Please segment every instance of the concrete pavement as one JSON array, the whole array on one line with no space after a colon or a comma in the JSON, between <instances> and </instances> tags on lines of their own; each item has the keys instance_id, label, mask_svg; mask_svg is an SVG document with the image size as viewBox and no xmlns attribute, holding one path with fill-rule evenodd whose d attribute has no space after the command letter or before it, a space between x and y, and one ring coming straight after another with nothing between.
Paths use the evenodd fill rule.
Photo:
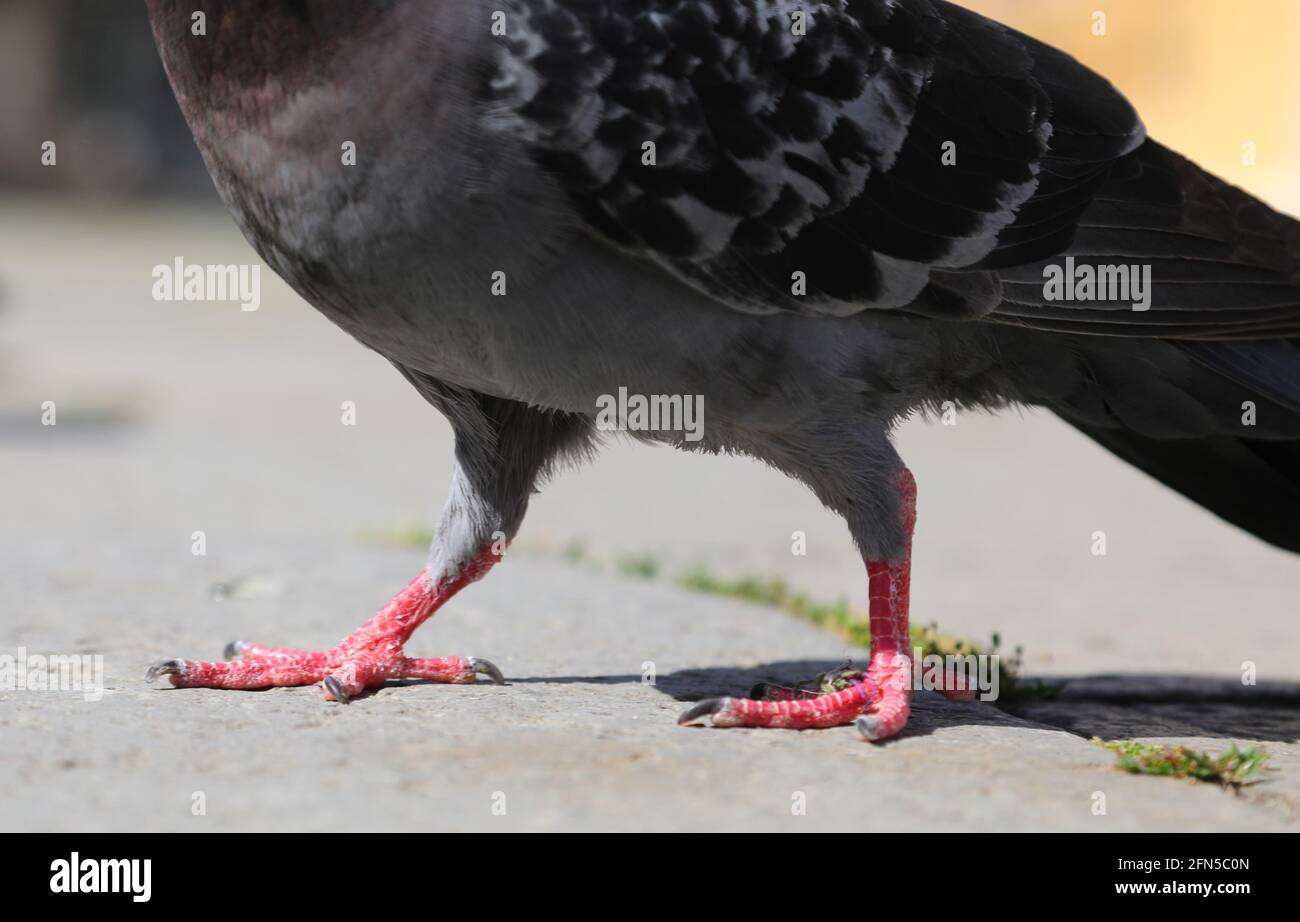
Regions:
<instances>
[{"instance_id":1,"label":"concrete pavement","mask_svg":"<svg viewBox=\"0 0 1300 922\"><path fill-rule=\"evenodd\" d=\"M1024 644L1029 674L1073 678L1061 698L1010 713L921 695L907 736L884 747L862 744L853 728L803 733L677 728L674 717L689 699L744 690L757 679L797 679L862 651L774 610L683 591L670 577L701 562L722 576L777 575L818 598L864 597L865 579L843 526L799 486L746 459L700 458L616 443L590 468L562 476L536 499L516 552L415 635L412 655L475 654L494 660L512 681L508 687L393 686L345 708L325 703L313 687L250 693L146 688L144 666L164 656L216 657L231 638L307 647L331 645L367 617L422 564L418 550L372 547L357 537L411 519L431 525L447 484L451 443L446 425L381 358L360 348L265 273L262 309L152 301L150 269L177 256L203 263L254 259L226 217L215 210L89 209L6 201L0 226L0 567L0 652L102 654L106 689L100 701L63 691L0 691L0 825L7 830L472 829L1085 829L1293 829L1300 804L1297 612L1300 566L1154 484L1044 413L907 425L899 443L921 486L913 593L913 618L982 640L997 629L1008 646ZM1221 749L1231 741L1264 740L1276 771L1240 796L1205 785L1123 775L1085 738L1096 733ZM666 578L647 582L565 559L559 550L578 539L605 563L629 554L654 556ZM790 554L794 530L808 534L807 556ZM1242 664L1254 664L1260 685L1241 688ZM40 425L44 402L56 404L58 425ZM1107 533L1107 555L1093 555L1094 532ZM203 532L206 555L193 554L195 532ZM357 424L342 424L350 400Z\"/></svg>"}]
</instances>

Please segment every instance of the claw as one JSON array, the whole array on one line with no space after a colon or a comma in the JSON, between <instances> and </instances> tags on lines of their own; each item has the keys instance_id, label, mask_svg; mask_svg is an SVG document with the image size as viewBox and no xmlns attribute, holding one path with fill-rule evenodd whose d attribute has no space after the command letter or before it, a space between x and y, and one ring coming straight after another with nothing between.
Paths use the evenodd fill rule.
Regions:
<instances>
[{"instance_id":1,"label":"claw","mask_svg":"<svg viewBox=\"0 0 1300 922\"><path fill-rule=\"evenodd\" d=\"M677 722L679 726L693 723L706 716L717 714L727 706L728 698L713 698L698 702L689 708L680 715Z\"/></svg>"},{"instance_id":2,"label":"claw","mask_svg":"<svg viewBox=\"0 0 1300 922\"><path fill-rule=\"evenodd\" d=\"M344 690L340 682L334 676L328 676L321 681L325 688L338 703L346 705L350 703L350 699Z\"/></svg>"},{"instance_id":3,"label":"claw","mask_svg":"<svg viewBox=\"0 0 1300 922\"><path fill-rule=\"evenodd\" d=\"M471 667L476 674L483 675L489 677L493 684L500 685L506 684L503 674L494 664L486 660L474 657L467 657Z\"/></svg>"},{"instance_id":4,"label":"claw","mask_svg":"<svg viewBox=\"0 0 1300 922\"><path fill-rule=\"evenodd\" d=\"M772 686L771 683L764 682L753 685L748 693L748 698L752 700L765 700L770 692Z\"/></svg>"},{"instance_id":5,"label":"claw","mask_svg":"<svg viewBox=\"0 0 1300 922\"><path fill-rule=\"evenodd\" d=\"M239 657L241 649L244 644L242 641L232 641L226 645L223 651L223 658L227 661L233 660Z\"/></svg>"},{"instance_id":6,"label":"claw","mask_svg":"<svg viewBox=\"0 0 1300 922\"><path fill-rule=\"evenodd\" d=\"M178 675L185 674L185 664L183 660L177 659L170 659L157 662L149 667L146 673L145 682L151 683L161 676L173 674Z\"/></svg>"},{"instance_id":7,"label":"claw","mask_svg":"<svg viewBox=\"0 0 1300 922\"><path fill-rule=\"evenodd\" d=\"M879 719L872 715L860 715L855 722L855 726L865 740L875 742L889 736L880 725Z\"/></svg>"}]
</instances>

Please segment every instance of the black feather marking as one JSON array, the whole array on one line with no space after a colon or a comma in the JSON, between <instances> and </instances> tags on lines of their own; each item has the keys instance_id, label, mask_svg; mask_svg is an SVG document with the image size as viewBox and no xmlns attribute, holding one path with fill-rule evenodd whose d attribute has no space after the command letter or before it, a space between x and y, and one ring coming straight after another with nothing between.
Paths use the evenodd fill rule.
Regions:
<instances>
[{"instance_id":1,"label":"black feather marking","mask_svg":"<svg viewBox=\"0 0 1300 922\"><path fill-rule=\"evenodd\" d=\"M621 246L654 259L738 307L845 313L868 305L880 290L917 290L917 269L894 260L878 263L857 220L836 221L833 233L820 222L849 212L870 179L896 165L945 28L929 1L843 0L821 3L768 0L751 4L720 0L649 0L633 4L600 4L582 0L514 0L505 4L512 27L483 95L494 128L523 136L541 166L560 180L595 230ZM791 296L788 276L797 269L813 277L806 299ZM795 11L809 14L807 33L795 36L791 18ZM645 142L654 142L655 164L641 163ZM881 271L899 274L882 286ZM846 262L830 265L830 252Z\"/></svg>"},{"instance_id":2,"label":"black feather marking","mask_svg":"<svg viewBox=\"0 0 1300 922\"><path fill-rule=\"evenodd\" d=\"M1300 226L1146 139L1142 125L1128 102L1104 79L1040 42L942 0L653 0L616 4L590 0L503 0L513 24L483 94L494 130L513 132L565 189L593 231L625 250L659 262L699 289L738 309L844 315L868 308L902 310L948 320L982 319L1047 331L1210 341L1294 335L1300 327ZM1068 254L1083 264L1150 264L1154 285L1150 311L1119 303L1047 303L1042 271ZM809 293L796 298L789 287L793 272L806 273ZM807 12L808 34L795 36L789 14ZM946 141L956 145L955 165L940 158ZM655 143L655 164L641 162L645 142Z\"/></svg>"}]
</instances>

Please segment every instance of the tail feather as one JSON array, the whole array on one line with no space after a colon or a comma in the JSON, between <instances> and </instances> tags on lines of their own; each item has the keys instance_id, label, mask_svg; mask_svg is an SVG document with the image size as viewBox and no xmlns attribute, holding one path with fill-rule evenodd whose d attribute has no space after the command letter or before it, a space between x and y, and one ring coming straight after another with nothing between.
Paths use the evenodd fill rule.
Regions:
<instances>
[{"instance_id":1,"label":"tail feather","mask_svg":"<svg viewBox=\"0 0 1300 922\"><path fill-rule=\"evenodd\" d=\"M1238 384L1254 391L1294 413L1300 414L1300 340L1285 340L1224 342L1179 342L1178 346L1203 366L1224 376Z\"/></svg>"}]
</instances>

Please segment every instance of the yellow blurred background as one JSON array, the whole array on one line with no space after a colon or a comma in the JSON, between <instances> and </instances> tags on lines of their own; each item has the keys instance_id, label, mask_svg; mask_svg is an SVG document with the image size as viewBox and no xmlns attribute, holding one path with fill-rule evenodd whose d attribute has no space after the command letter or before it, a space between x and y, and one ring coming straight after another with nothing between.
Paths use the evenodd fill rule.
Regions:
<instances>
[{"instance_id":1,"label":"yellow blurred background","mask_svg":"<svg viewBox=\"0 0 1300 922\"><path fill-rule=\"evenodd\" d=\"M1281 209L1300 214L1300 12L1298 0L978 0L962 0L964 5L1065 50L1115 83L1135 103L1152 136ZM211 189L157 60L141 0L0 0L0 175L0 191L43 190L112 198L146 195L185 195L211 201ZM58 139L62 155L58 171L41 167L37 140ZM1255 163L1242 162L1246 144L1254 144ZM1104 15L1104 29L1094 28L1097 14Z\"/></svg>"},{"instance_id":2,"label":"yellow blurred background","mask_svg":"<svg viewBox=\"0 0 1300 922\"><path fill-rule=\"evenodd\" d=\"M1135 104L1152 137L1188 156L1203 167L1261 197L1278 209L1300 215L1300 38L1300 0L1121 0L964 0L961 4L1064 50L1109 79ZM1255 165L1243 163L1244 144L1255 144ZM1105 14L1104 34L1094 35L1094 13Z\"/></svg>"}]
</instances>

